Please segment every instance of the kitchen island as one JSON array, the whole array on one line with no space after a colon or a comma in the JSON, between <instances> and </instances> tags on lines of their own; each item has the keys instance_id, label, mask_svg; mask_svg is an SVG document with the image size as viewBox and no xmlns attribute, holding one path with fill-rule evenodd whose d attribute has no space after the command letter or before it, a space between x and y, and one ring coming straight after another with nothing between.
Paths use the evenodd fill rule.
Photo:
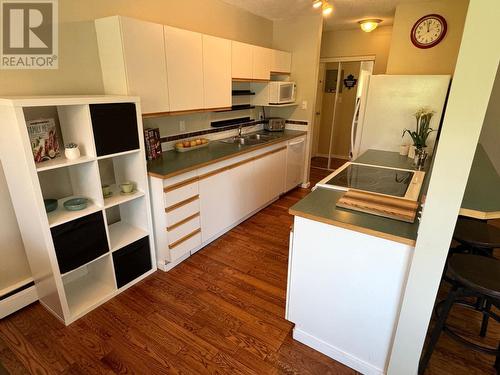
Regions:
<instances>
[{"instance_id":1,"label":"kitchen island","mask_svg":"<svg viewBox=\"0 0 500 375\"><path fill-rule=\"evenodd\" d=\"M418 231L418 221L409 223L336 207L336 203L345 192L318 187L288 211L294 216L294 227L290 237L290 250L286 318L295 324L293 338L364 374L385 374L405 285ZM413 169L411 160L393 152L369 150L354 162L393 168Z\"/></svg>"}]
</instances>

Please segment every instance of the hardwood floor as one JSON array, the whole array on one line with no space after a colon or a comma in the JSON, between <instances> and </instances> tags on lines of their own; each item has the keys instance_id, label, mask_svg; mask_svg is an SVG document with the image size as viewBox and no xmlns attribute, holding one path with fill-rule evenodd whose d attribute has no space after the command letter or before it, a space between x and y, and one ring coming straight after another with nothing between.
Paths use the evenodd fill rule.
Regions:
<instances>
[{"instance_id":1,"label":"hardwood floor","mask_svg":"<svg viewBox=\"0 0 500 375\"><path fill-rule=\"evenodd\" d=\"M311 160L311 167L313 167L313 169L322 168L327 168L328 164L328 158L326 157L313 157ZM331 158L331 164L330 166L332 170L337 169L343 165L344 163L348 161L347 159L333 158Z\"/></svg>"},{"instance_id":2,"label":"hardwood floor","mask_svg":"<svg viewBox=\"0 0 500 375\"><path fill-rule=\"evenodd\" d=\"M356 374L356 372L291 339L292 324L283 319L284 312L288 254L288 234L292 219L287 209L309 192L297 188L167 273L159 271L66 328L38 303L32 305L0 321L0 362L10 374L128 374L158 374L162 373L191 374ZM438 375L492 374L491 357L485 357L466 350L444 336L439 342L427 373ZM457 314L454 319L460 324L478 326L478 318ZM311 175L312 186L327 175L328 171L313 169ZM492 336L499 333L491 323Z\"/></svg>"}]
</instances>

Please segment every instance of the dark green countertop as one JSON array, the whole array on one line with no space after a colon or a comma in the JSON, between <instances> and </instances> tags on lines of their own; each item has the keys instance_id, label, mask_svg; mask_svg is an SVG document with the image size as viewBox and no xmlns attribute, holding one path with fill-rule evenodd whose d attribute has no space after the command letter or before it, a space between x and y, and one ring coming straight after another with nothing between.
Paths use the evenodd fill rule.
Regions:
<instances>
[{"instance_id":1,"label":"dark green countertop","mask_svg":"<svg viewBox=\"0 0 500 375\"><path fill-rule=\"evenodd\" d=\"M488 156L482 145L478 144L465 191L460 212L461 215L482 219L489 219L500 218L500 177L494 166Z\"/></svg>"},{"instance_id":2,"label":"dark green countertop","mask_svg":"<svg viewBox=\"0 0 500 375\"><path fill-rule=\"evenodd\" d=\"M290 214L314 220L348 229L413 246L415 245L418 227L418 221L415 223L408 223L382 217L336 207L336 203L342 196L345 192L322 188L318 188L290 208Z\"/></svg>"},{"instance_id":3,"label":"dark green countertop","mask_svg":"<svg viewBox=\"0 0 500 375\"><path fill-rule=\"evenodd\" d=\"M248 145L230 144L217 141L213 141L206 147L195 150L182 153L174 150L163 152L161 158L152 161L148 161L147 166L148 172L151 176L164 179L202 167L211 164L252 151L304 135L308 133L302 131L286 130L282 132L265 132L273 138L267 142L256 145Z\"/></svg>"},{"instance_id":4,"label":"dark green countertop","mask_svg":"<svg viewBox=\"0 0 500 375\"><path fill-rule=\"evenodd\" d=\"M316 189L292 207L289 212L294 215L314 220L390 240L413 246L415 245L419 223L416 219L414 223L409 223L351 210L336 207L336 203L345 192L322 188L316 188ZM353 161L364 164L375 165L414 170L413 160L396 152L392 152L376 150L368 150Z\"/></svg>"},{"instance_id":5,"label":"dark green countertop","mask_svg":"<svg viewBox=\"0 0 500 375\"><path fill-rule=\"evenodd\" d=\"M372 150L370 149L358 157L354 162L358 163L374 165L383 166L402 169L415 170L413 159L409 158L406 156L402 156L397 152L393 152L377 150ZM427 160L424 170L427 170L429 166L430 156Z\"/></svg>"}]
</instances>

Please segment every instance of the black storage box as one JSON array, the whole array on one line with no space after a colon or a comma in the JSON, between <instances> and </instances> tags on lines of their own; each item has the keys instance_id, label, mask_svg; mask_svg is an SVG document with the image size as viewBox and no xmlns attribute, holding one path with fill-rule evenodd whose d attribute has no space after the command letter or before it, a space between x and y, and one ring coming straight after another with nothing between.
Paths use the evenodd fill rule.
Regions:
<instances>
[{"instance_id":1,"label":"black storage box","mask_svg":"<svg viewBox=\"0 0 500 375\"><path fill-rule=\"evenodd\" d=\"M91 104L90 109L91 119L97 155L98 156L108 155L132 150L139 149L139 137L137 127L137 117L135 103L114 103L112 104Z\"/></svg>"},{"instance_id":2,"label":"black storage box","mask_svg":"<svg viewBox=\"0 0 500 375\"><path fill-rule=\"evenodd\" d=\"M93 260L109 251L105 228L105 225L102 212L97 212L51 228L51 232L54 244L59 267L61 273L65 273Z\"/></svg>"},{"instance_id":3,"label":"black storage box","mask_svg":"<svg viewBox=\"0 0 500 375\"><path fill-rule=\"evenodd\" d=\"M149 237L145 237L113 253L113 257L116 279L118 288L122 287L148 271L152 269L149 241Z\"/></svg>"}]
</instances>

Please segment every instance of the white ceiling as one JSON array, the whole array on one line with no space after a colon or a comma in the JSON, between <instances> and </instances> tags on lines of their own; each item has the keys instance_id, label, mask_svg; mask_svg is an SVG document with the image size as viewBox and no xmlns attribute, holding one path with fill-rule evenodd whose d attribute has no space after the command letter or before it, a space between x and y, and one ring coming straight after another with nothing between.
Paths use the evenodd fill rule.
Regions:
<instances>
[{"instance_id":1,"label":"white ceiling","mask_svg":"<svg viewBox=\"0 0 500 375\"><path fill-rule=\"evenodd\" d=\"M358 26L357 21L369 18L376 18L384 20L381 25L392 25L396 5L400 3L418 1L420 0L329 0L334 7L334 12L329 16L324 18L324 30L356 28ZM321 11L312 9L312 0L222 0L225 2L246 10L257 15L273 20L291 18L300 15L311 14Z\"/></svg>"}]
</instances>

